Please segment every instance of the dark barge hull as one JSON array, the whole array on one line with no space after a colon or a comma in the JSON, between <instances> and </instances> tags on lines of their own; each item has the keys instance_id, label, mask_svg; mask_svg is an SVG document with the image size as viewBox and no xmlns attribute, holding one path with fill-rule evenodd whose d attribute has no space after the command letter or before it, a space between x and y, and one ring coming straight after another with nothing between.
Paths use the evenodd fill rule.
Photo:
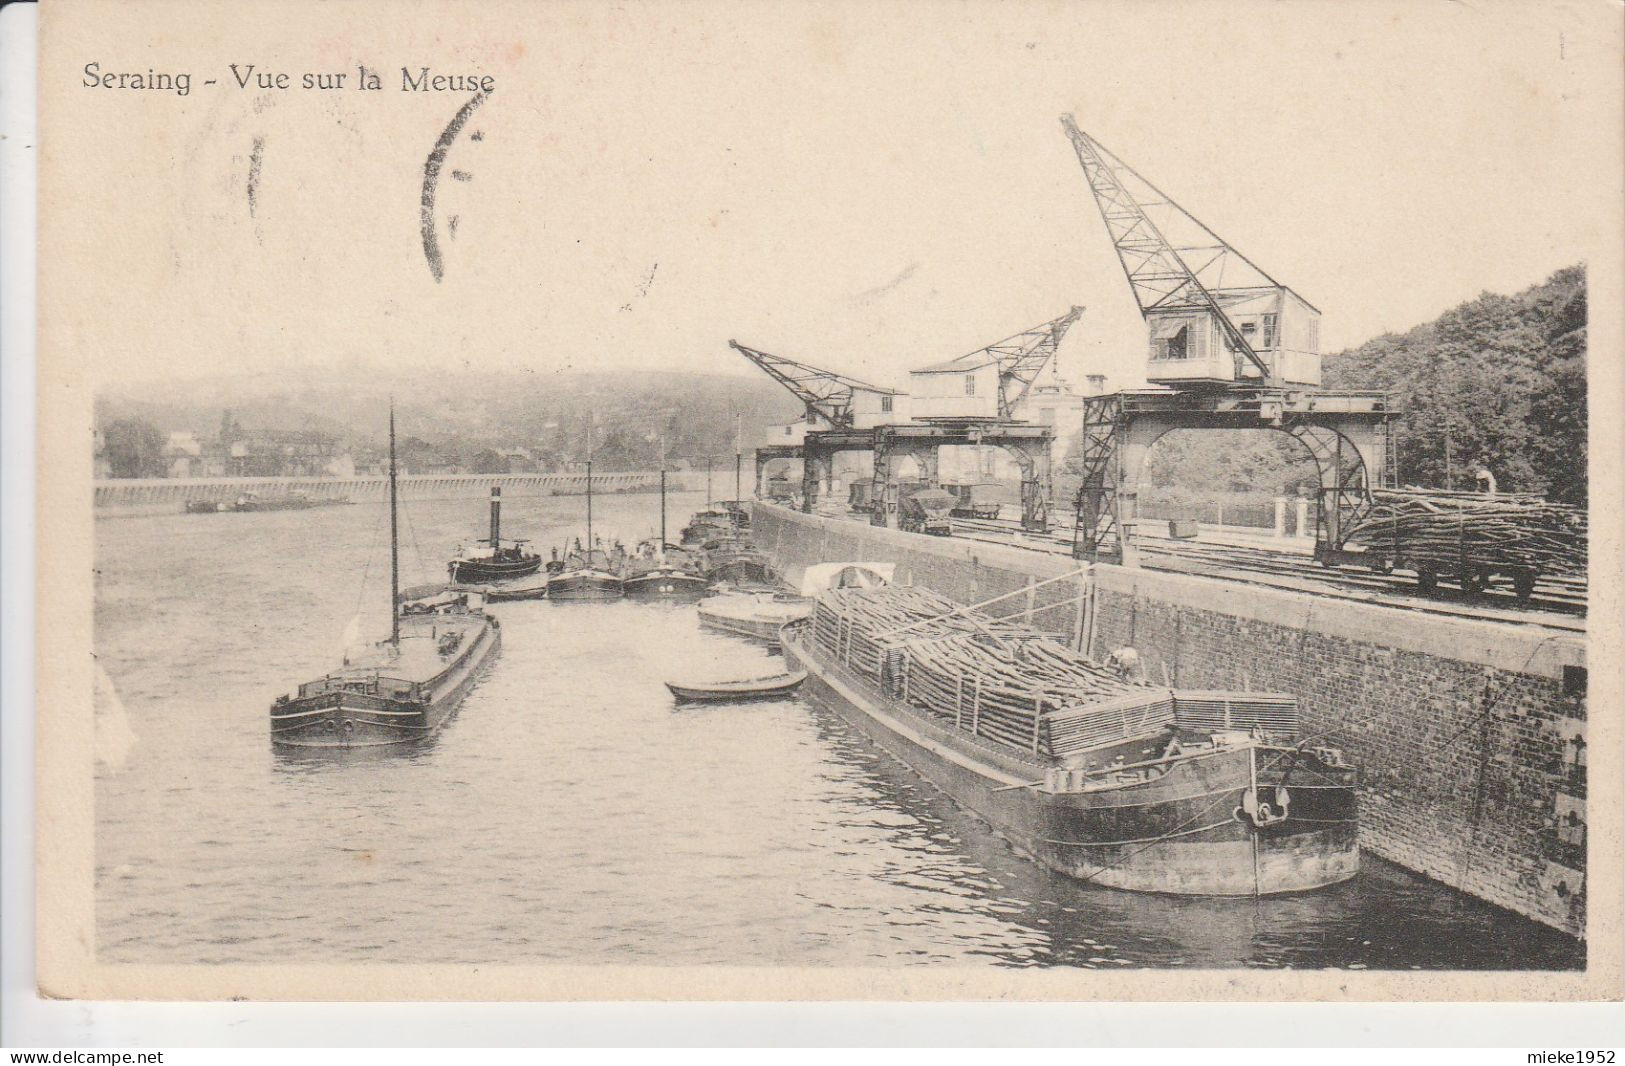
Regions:
<instances>
[{"instance_id":1,"label":"dark barge hull","mask_svg":"<svg viewBox=\"0 0 1625 1066\"><path fill-rule=\"evenodd\" d=\"M488 663L500 651L501 633L493 619L448 667L429 684L429 696L423 700L399 700L358 692L336 691L276 704L271 709L271 739L274 746L317 748L373 747L416 742L434 734L451 716Z\"/></svg>"},{"instance_id":2,"label":"dark barge hull","mask_svg":"<svg viewBox=\"0 0 1625 1066\"><path fill-rule=\"evenodd\" d=\"M547 599L551 601L596 601L621 599L624 591L624 583L618 576L598 571L583 570L565 572L551 577L548 584Z\"/></svg>"},{"instance_id":3,"label":"dark barge hull","mask_svg":"<svg viewBox=\"0 0 1625 1066\"><path fill-rule=\"evenodd\" d=\"M1243 746L1180 762L1171 773L1144 784L1092 792L1051 792L1025 785L1044 778L1049 766L957 732L907 704L878 695L874 688L787 626L781 641L788 670L808 670L807 688L818 693L872 741L992 827L1022 853L1059 873L1095 884L1126 890L1181 895L1248 896L1302 892L1345 881L1357 874L1359 861L1354 785L1317 785L1306 754ZM1268 790L1283 783L1290 787L1290 817L1276 824L1256 829L1241 811L1256 765L1256 783Z\"/></svg>"},{"instance_id":4,"label":"dark barge hull","mask_svg":"<svg viewBox=\"0 0 1625 1066\"><path fill-rule=\"evenodd\" d=\"M640 598L687 599L701 598L709 593L709 584L703 577L683 571L664 569L636 575L625 579L623 585L625 596Z\"/></svg>"},{"instance_id":5,"label":"dark barge hull","mask_svg":"<svg viewBox=\"0 0 1625 1066\"><path fill-rule=\"evenodd\" d=\"M527 576L535 573L541 568L541 556L532 556L522 560L505 561L471 560L458 560L449 564L450 580L459 583L474 583Z\"/></svg>"}]
</instances>

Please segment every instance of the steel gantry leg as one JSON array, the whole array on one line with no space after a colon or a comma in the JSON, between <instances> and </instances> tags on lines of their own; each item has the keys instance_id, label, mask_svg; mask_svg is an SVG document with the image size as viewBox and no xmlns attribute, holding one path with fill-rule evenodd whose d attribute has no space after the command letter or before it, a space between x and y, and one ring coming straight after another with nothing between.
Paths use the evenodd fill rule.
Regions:
<instances>
[{"instance_id":1,"label":"steel gantry leg","mask_svg":"<svg viewBox=\"0 0 1625 1066\"><path fill-rule=\"evenodd\" d=\"M872 502L871 524L896 528L898 511L897 490L894 478L895 456L894 442L889 434L877 431L873 447Z\"/></svg>"},{"instance_id":2,"label":"steel gantry leg","mask_svg":"<svg viewBox=\"0 0 1625 1066\"><path fill-rule=\"evenodd\" d=\"M1116 394L1086 398L1080 454L1081 480L1075 504L1076 514L1072 553L1075 558L1096 561L1115 561L1121 558L1121 542L1117 508L1119 426L1121 405Z\"/></svg>"},{"instance_id":3,"label":"steel gantry leg","mask_svg":"<svg viewBox=\"0 0 1625 1066\"><path fill-rule=\"evenodd\" d=\"M1319 473L1315 555L1323 561L1330 561L1343 547L1349 529L1362 518L1370 506L1373 479L1381 479L1386 468L1390 434L1387 424L1364 422L1339 426L1331 420L1316 420L1296 423L1286 430L1308 449L1316 462Z\"/></svg>"}]
</instances>

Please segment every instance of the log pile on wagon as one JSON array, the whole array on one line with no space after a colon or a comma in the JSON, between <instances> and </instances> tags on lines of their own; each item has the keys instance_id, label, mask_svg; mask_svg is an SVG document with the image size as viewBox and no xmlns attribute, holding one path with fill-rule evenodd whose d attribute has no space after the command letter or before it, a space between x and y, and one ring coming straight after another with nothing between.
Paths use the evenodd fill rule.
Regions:
<instances>
[{"instance_id":1,"label":"log pile on wagon","mask_svg":"<svg viewBox=\"0 0 1625 1066\"><path fill-rule=\"evenodd\" d=\"M1533 494L1478 494L1406 488L1373 490L1370 510L1350 529L1348 540L1405 565L1431 565L1441 568L1472 566L1500 569L1522 569L1545 574L1583 575L1587 557L1587 518L1585 510L1549 502Z\"/></svg>"},{"instance_id":2,"label":"log pile on wagon","mask_svg":"<svg viewBox=\"0 0 1625 1066\"><path fill-rule=\"evenodd\" d=\"M1180 722L1182 698L1191 719L1205 728L1258 728L1289 732L1296 729L1296 707L1291 697L1203 692L1187 693L1126 680L1046 635L1014 621L986 616L921 587L888 586L875 589L836 589L819 598L812 617L813 638L824 651L888 696L927 711L959 731L1034 754L1059 758L1129 738L1161 734Z\"/></svg>"}]
</instances>

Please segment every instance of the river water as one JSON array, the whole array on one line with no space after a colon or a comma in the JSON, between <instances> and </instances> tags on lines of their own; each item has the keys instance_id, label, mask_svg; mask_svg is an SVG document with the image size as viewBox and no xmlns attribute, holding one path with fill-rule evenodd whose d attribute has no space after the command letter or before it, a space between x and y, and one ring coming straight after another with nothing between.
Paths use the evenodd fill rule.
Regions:
<instances>
[{"instance_id":1,"label":"river water","mask_svg":"<svg viewBox=\"0 0 1625 1066\"><path fill-rule=\"evenodd\" d=\"M379 504L295 512L102 518L96 525L98 689L96 883L98 957L107 962L486 962L507 964L964 965L1123 967L1565 968L1583 966L1583 949L1571 940L1368 857L1356 881L1300 897L1234 901L1150 897L1077 884L1028 862L810 697L698 710L674 708L663 679L748 676L775 661L761 646L700 628L691 605L499 603L505 647L439 736L419 748L320 756L276 754L268 743L267 706L277 694L336 665L352 617L369 640L387 633L387 513ZM438 579L455 545L484 531L483 500L414 501L402 529L405 582ZM504 531L550 546L581 530L583 498L510 499ZM656 496L598 497L597 528L634 541L658 525ZM672 535L704 497L674 493Z\"/></svg>"}]
</instances>

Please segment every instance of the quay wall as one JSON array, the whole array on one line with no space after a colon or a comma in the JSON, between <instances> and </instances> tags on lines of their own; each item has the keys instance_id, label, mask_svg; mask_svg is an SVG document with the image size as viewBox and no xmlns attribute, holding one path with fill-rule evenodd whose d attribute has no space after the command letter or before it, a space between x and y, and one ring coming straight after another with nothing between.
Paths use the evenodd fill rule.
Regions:
<instances>
[{"instance_id":1,"label":"quay wall","mask_svg":"<svg viewBox=\"0 0 1625 1066\"><path fill-rule=\"evenodd\" d=\"M317 499L382 500L387 492L387 476L377 475L350 477L279 477L100 479L94 482L94 507L97 513L144 513L182 510L188 502L231 502L249 491L264 497L303 493ZM492 486L501 486L505 498L585 494L586 474L404 474L398 480L402 499L446 499L487 497ZM593 473L593 491L607 493L656 491L659 483L659 471ZM704 488L704 472L667 472L668 488L674 492Z\"/></svg>"},{"instance_id":2,"label":"quay wall","mask_svg":"<svg viewBox=\"0 0 1625 1066\"><path fill-rule=\"evenodd\" d=\"M807 564L820 561L895 562L897 581L924 585L966 604L1015 593L988 612L1025 615L1100 658L1122 645L1138 649L1150 680L1179 687L1282 691L1298 696L1304 737L1342 749L1362 769L1361 830L1364 849L1471 895L1582 938L1585 930L1585 651L1583 635L1563 629L1430 613L1192 575L1098 565L1081 574L1076 561L1047 552L909 533L757 503L753 513L754 537L795 580Z\"/></svg>"}]
</instances>

